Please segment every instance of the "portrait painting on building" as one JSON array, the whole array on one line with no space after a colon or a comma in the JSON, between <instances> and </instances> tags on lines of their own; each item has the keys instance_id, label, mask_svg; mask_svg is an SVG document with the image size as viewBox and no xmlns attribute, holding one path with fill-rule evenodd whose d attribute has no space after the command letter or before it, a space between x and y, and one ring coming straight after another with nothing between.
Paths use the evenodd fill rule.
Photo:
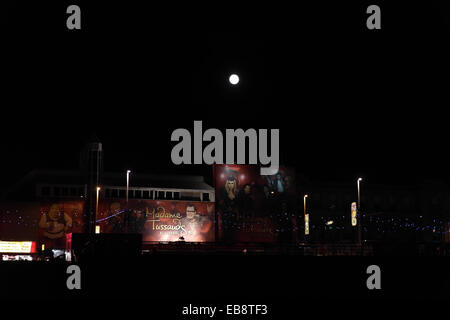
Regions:
<instances>
[{"instance_id":1,"label":"portrait painting on building","mask_svg":"<svg viewBox=\"0 0 450 320\"><path fill-rule=\"evenodd\" d=\"M66 234L74 232L82 232L84 203L83 201L65 201L64 200L51 202L3 202L0 206L0 232L1 240L37 241L38 248L42 248L42 245L49 249L65 249Z\"/></svg>"},{"instance_id":2,"label":"portrait painting on building","mask_svg":"<svg viewBox=\"0 0 450 320\"><path fill-rule=\"evenodd\" d=\"M289 218L295 207L295 171L291 168L281 167L276 175L268 176L260 175L260 167L255 165L214 165L214 172L216 195L216 203L222 240L237 241L275 241L279 230L292 229L292 222L286 223L280 219L282 215L289 212Z\"/></svg>"},{"instance_id":3,"label":"portrait painting on building","mask_svg":"<svg viewBox=\"0 0 450 320\"><path fill-rule=\"evenodd\" d=\"M46 248L65 249L66 241L66 234L76 232L82 232L83 228L83 217L84 201L59 201L57 202L41 203L40 212L40 216L38 224L40 244L44 244Z\"/></svg>"},{"instance_id":4,"label":"portrait painting on building","mask_svg":"<svg viewBox=\"0 0 450 320\"><path fill-rule=\"evenodd\" d=\"M107 199L109 200L102 200L99 206L99 214L97 219L101 232L110 233L141 233L143 242L161 242L172 241L203 242L214 241L215 237L215 230L214 221L215 207L213 202L187 201L151 200L144 200L130 199L128 203L123 200Z\"/></svg>"}]
</instances>

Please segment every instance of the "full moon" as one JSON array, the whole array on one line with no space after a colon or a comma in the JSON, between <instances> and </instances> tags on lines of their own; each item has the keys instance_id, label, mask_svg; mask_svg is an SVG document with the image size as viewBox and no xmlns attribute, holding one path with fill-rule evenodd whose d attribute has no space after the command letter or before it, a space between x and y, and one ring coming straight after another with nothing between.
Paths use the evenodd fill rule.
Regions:
<instances>
[{"instance_id":1,"label":"full moon","mask_svg":"<svg viewBox=\"0 0 450 320\"><path fill-rule=\"evenodd\" d=\"M231 74L233 75L230 75L229 80L229 82L233 85L235 85L239 83L239 76L235 74Z\"/></svg>"}]
</instances>

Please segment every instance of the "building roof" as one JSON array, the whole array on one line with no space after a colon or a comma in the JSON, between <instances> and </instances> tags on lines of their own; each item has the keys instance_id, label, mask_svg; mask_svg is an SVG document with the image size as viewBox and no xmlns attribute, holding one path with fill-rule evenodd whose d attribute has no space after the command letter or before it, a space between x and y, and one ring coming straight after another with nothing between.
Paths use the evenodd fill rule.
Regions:
<instances>
[{"instance_id":1,"label":"building roof","mask_svg":"<svg viewBox=\"0 0 450 320\"><path fill-rule=\"evenodd\" d=\"M201 190L212 191L215 189L205 182L203 176L193 175L181 175L149 174L139 174L131 173L129 186L131 187L174 189ZM8 197L8 195L13 194L31 185L39 184L60 185L84 185L85 181L83 171L77 170L70 171L62 170L55 170L40 169L31 171L5 192L4 197ZM126 186L126 172L121 173L105 172L102 176L102 185L115 187Z\"/></svg>"},{"instance_id":2,"label":"building roof","mask_svg":"<svg viewBox=\"0 0 450 320\"><path fill-rule=\"evenodd\" d=\"M140 187L163 188L183 189L202 190L207 190L211 191L215 189L205 182L203 176L191 175L175 175L153 174L136 174L130 173L130 187ZM103 185L117 186L126 185L126 173L103 173Z\"/></svg>"}]
</instances>

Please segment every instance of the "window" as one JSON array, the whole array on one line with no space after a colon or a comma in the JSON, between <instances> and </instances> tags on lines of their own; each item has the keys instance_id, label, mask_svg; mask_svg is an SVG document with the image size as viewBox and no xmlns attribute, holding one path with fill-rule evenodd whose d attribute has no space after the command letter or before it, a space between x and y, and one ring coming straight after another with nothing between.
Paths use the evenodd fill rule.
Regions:
<instances>
[{"instance_id":1,"label":"window","mask_svg":"<svg viewBox=\"0 0 450 320\"><path fill-rule=\"evenodd\" d=\"M72 187L71 189L70 187L70 195L74 197L77 195L77 191L76 188Z\"/></svg>"},{"instance_id":2,"label":"window","mask_svg":"<svg viewBox=\"0 0 450 320\"><path fill-rule=\"evenodd\" d=\"M69 189L67 187L63 187L62 190L62 195L64 196L68 196L69 192Z\"/></svg>"},{"instance_id":3,"label":"window","mask_svg":"<svg viewBox=\"0 0 450 320\"><path fill-rule=\"evenodd\" d=\"M209 193L203 193L203 201L210 201Z\"/></svg>"},{"instance_id":4,"label":"window","mask_svg":"<svg viewBox=\"0 0 450 320\"><path fill-rule=\"evenodd\" d=\"M118 190L117 189L113 189L112 192L112 198L118 198Z\"/></svg>"},{"instance_id":5,"label":"window","mask_svg":"<svg viewBox=\"0 0 450 320\"><path fill-rule=\"evenodd\" d=\"M172 199L173 193L171 192L166 192L166 199Z\"/></svg>"},{"instance_id":6,"label":"window","mask_svg":"<svg viewBox=\"0 0 450 320\"><path fill-rule=\"evenodd\" d=\"M126 190L122 189L120 190L119 191L119 197L122 198L126 198Z\"/></svg>"},{"instance_id":7,"label":"window","mask_svg":"<svg viewBox=\"0 0 450 320\"><path fill-rule=\"evenodd\" d=\"M148 190L144 190L146 191L143 191L143 198L145 199L149 199L150 197L150 192Z\"/></svg>"},{"instance_id":8,"label":"window","mask_svg":"<svg viewBox=\"0 0 450 320\"><path fill-rule=\"evenodd\" d=\"M60 187L54 187L54 196L60 196L60 191L61 191Z\"/></svg>"}]
</instances>

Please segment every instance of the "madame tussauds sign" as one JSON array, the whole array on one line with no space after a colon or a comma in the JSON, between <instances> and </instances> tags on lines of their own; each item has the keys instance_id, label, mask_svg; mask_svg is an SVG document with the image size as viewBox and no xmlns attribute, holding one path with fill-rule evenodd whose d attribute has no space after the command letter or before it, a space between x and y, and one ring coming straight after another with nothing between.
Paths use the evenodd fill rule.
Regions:
<instances>
[{"instance_id":1,"label":"madame tussauds sign","mask_svg":"<svg viewBox=\"0 0 450 320\"><path fill-rule=\"evenodd\" d=\"M226 129L224 138L223 133L217 129L211 128L203 132L202 121L194 121L194 131L193 140L190 132L186 129L180 128L173 131L171 137L171 141L179 142L173 148L171 154L172 162L177 165L182 164L245 164L260 164L267 167L261 167L260 175L274 175L278 172L279 166L279 129L270 129L270 156L269 152L268 129L262 129L257 130L249 128L245 131L242 129ZM248 163L246 162L247 154L246 141L248 141ZM203 142L209 142L204 148ZM235 153L235 145L236 147L236 156Z\"/></svg>"}]
</instances>

